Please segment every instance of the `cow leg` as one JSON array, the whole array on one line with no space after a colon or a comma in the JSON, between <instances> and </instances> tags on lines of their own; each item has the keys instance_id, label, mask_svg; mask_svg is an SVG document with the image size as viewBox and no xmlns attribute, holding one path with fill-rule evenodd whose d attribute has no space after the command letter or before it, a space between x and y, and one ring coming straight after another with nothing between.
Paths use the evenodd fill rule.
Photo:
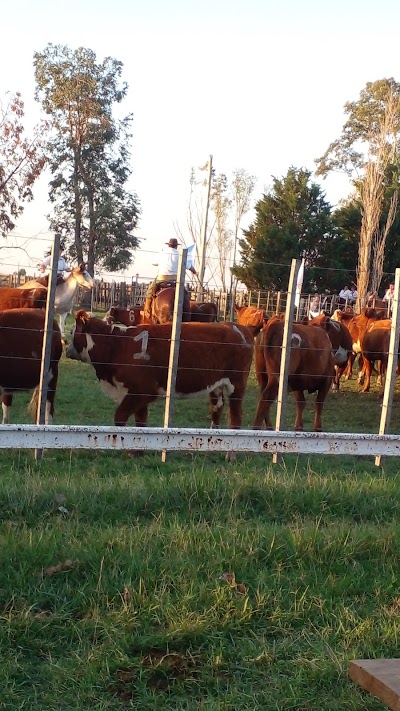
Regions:
<instances>
[{"instance_id":1,"label":"cow leg","mask_svg":"<svg viewBox=\"0 0 400 711\"><path fill-rule=\"evenodd\" d=\"M234 391L229 395L229 427L232 429L240 429L242 422L243 396L244 398L245 388L241 389L235 387ZM227 452L224 460L232 462L236 460L236 452Z\"/></svg>"},{"instance_id":2,"label":"cow leg","mask_svg":"<svg viewBox=\"0 0 400 711\"><path fill-rule=\"evenodd\" d=\"M350 379L352 374L352 370L356 355L355 353L351 353L349 357L347 364L344 371L344 376L346 380Z\"/></svg>"},{"instance_id":3,"label":"cow leg","mask_svg":"<svg viewBox=\"0 0 400 711\"><path fill-rule=\"evenodd\" d=\"M3 415L2 424L9 424L9 417L12 404L12 397L14 397L10 394L4 393L2 395L2 411Z\"/></svg>"},{"instance_id":4,"label":"cow leg","mask_svg":"<svg viewBox=\"0 0 400 711\"><path fill-rule=\"evenodd\" d=\"M335 374L334 379L332 385L332 389L334 392L338 392L340 388L340 382L341 378L346 372L349 367L350 360L351 356L349 356L349 357L346 364L342 365L336 365L335 368Z\"/></svg>"},{"instance_id":5,"label":"cow leg","mask_svg":"<svg viewBox=\"0 0 400 711\"><path fill-rule=\"evenodd\" d=\"M335 373L334 378L332 384L332 391L334 392L338 392L339 390L340 382L340 378L344 370L344 368L340 366L335 365ZM340 372L339 368L341 368Z\"/></svg>"},{"instance_id":6,"label":"cow leg","mask_svg":"<svg viewBox=\"0 0 400 711\"><path fill-rule=\"evenodd\" d=\"M114 422L116 426L126 426L129 418L134 414L136 426L147 427L147 415L148 411L147 406L155 398L139 396L137 395L128 393L123 399L117 408L114 415Z\"/></svg>"},{"instance_id":7,"label":"cow leg","mask_svg":"<svg viewBox=\"0 0 400 711\"><path fill-rule=\"evenodd\" d=\"M331 378L327 376L326 381L322 386L317 392L315 404L314 425L313 429L316 433L322 431L322 414L323 406L331 385Z\"/></svg>"},{"instance_id":8,"label":"cow leg","mask_svg":"<svg viewBox=\"0 0 400 711\"><path fill-rule=\"evenodd\" d=\"M146 398L132 394L127 394L119 405L114 416L114 422L116 426L126 426L128 422L129 417L134 414L135 420L136 427L146 427L148 420L148 403L156 398ZM143 450L128 450L128 453L133 456L139 456L143 454Z\"/></svg>"},{"instance_id":9,"label":"cow leg","mask_svg":"<svg viewBox=\"0 0 400 711\"><path fill-rule=\"evenodd\" d=\"M380 365L381 391L378 397L380 399L382 399L384 395L384 390L387 371L387 367L388 359L386 356L384 359L380 361Z\"/></svg>"},{"instance_id":10,"label":"cow leg","mask_svg":"<svg viewBox=\"0 0 400 711\"><path fill-rule=\"evenodd\" d=\"M54 414L54 404L55 398L58 379L58 364L54 365L54 362L51 370L50 368L49 374L49 378L47 394L47 398L45 412L45 424L51 424L53 420Z\"/></svg>"},{"instance_id":11,"label":"cow leg","mask_svg":"<svg viewBox=\"0 0 400 711\"><path fill-rule=\"evenodd\" d=\"M379 363L379 371L377 377L377 382L376 380L377 385L382 386L383 386L384 380L384 370L385 368L382 360L380 360Z\"/></svg>"},{"instance_id":12,"label":"cow leg","mask_svg":"<svg viewBox=\"0 0 400 711\"><path fill-rule=\"evenodd\" d=\"M224 405L224 401L223 388L217 388L217 389L209 393L211 424L211 429L219 428L221 420Z\"/></svg>"},{"instance_id":13,"label":"cow leg","mask_svg":"<svg viewBox=\"0 0 400 711\"><path fill-rule=\"evenodd\" d=\"M303 422L303 414L306 404L304 395L304 391L299 390L293 392L296 403L296 417L294 427L295 431L303 431L304 427Z\"/></svg>"},{"instance_id":14,"label":"cow leg","mask_svg":"<svg viewBox=\"0 0 400 711\"><path fill-rule=\"evenodd\" d=\"M64 342L66 342L65 331L65 326L66 320L68 313L66 312L64 313L60 313L59 316L59 324L61 333L61 337Z\"/></svg>"},{"instance_id":15,"label":"cow leg","mask_svg":"<svg viewBox=\"0 0 400 711\"><path fill-rule=\"evenodd\" d=\"M364 381L364 387L362 388L362 392L368 392L370 389L370 384L372 369L372 362L369 358L365 357L364 357L363 361Z\"/></svg>"},{"instance_id":16,"label":"cow leg","mask_svg":"<svg viewBox=\"0 0 400 711\"><path fill-rule=\"evenodd\" d=\"M276 399L278 392L278 382L274 380L273 381L269 380L267 387L261 392L253 425L253 429L260 429L264 420L266 429L272 429L272 424L270 418L270 410L271 406Z\"/></svg>"},{"instance_id":17,"label":"cow leg","mask_svg":"<svg viewBox=\"0 0 400 711\"><path fill-rule=\"evenodd\" d=\"M148 418L148 407L149 406L145 405L141 408L136 410L134 414L135 418L135 425L138 427L145 427L147 426Z\"/></svg>"}]
</instances>

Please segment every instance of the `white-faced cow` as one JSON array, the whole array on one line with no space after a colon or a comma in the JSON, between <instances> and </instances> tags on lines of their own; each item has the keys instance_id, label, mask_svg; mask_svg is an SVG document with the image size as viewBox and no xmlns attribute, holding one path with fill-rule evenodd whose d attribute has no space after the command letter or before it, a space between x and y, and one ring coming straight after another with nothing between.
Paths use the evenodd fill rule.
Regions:
<instances>
[{"instance_id":1,"label":"white-faced cow","mask_svg":"<svg viewBox=\"0 0 400 711\"><path fill-rule=\"evenodd\" d=\"M66 351L68 357L92 364L103 391L118 403L114 418L115 425L126 425L130 416L134 414L136 426L147 426L148 405L166 393L172 324L157 325L153 324L126 328L116 325L111 325L97 318L91 318L82 310L77 313L72 342ZM241 428L242 404L253 354L253 341L247 330L229 323L207 324L186 323L182 325L176 388L177 396L185 397L204 393L209 395L211 411L212 428L220 426L225 390L229 397L229 420L231 428Z\"/></svg>"},{"instance_id":2,"label":"white-faced cow","mask_svg":"<svg viewBox=\"0 0 400 711\"><path fill-rule=\"evenodd\" d=\"M109 324L121 324L127 326L139 325L145 322L143 314L143 306L130 307L126 308L119 306L111 306L104 318L105 321Z\"/></svg>"},{"instance_id":3,"label":"white-faced cow","mask_svg":"<svg viewBox=\"0 0 400 711\"><path fill-rule=\"evenodd\" d=\"M38 398L38 386L40 381L41 361L45 320L45 314L43 310L31 309L13 309L0 312L0 390L3 414L3 424L8 424L13 395L21 391L34 391L29 409L35 416ZM50 423L54 413L54 404L58 375L58 365L62 352L61 334L58 325L54 321L52 339L50 368L48 376L48 386L45 415L45 423Z\"/></svg>"},{"instance_id":4,"label":"white-faced cow","mask_svg":"<svg viewBox=\"0 0 400 711\"><path fill-rule=\"evenodd\" d=\"M335 391L339 391L340 381L341 377L347 366L347 364L353 353L352 349L353 343L352 337L347 327L341 321L333 320L325 312L321 312L319 315L309 320L307 325L323 328L327 333L332 345L332 352L334 360L335 370L334 380L331 387Z\"/></svg>"},{"instance_id":5,"label":"white-faced cow","mask_svg":"<svg viewBox=\"0 0 400 711\"><path fill-rule=\"evenodd\" d=\"M385 312L376 310L372 308L365 308L362 313L357 315L344 311L336 310L332 316L332 320L344 323L351 335L353 344L352 347L353 352L349 359L344 372L345 379L350 379L352 372L352 367L355 359L359 354L360 362L360 370L358 378L360 385L364 379L364 370L362 358L362 354L363 340L370 327L375 323L382 320Z\"/></svg>"},{"instance_id":6,"label":"white-faced cow","mask_svg":"<svg viewBox=\"0 0 400 711\"><path fill-rule=\"evenodd\" d=\"M293 327L290 351L290 360L288 380L288 390L293 391L296 401L296 411L295 430L303 430L303 412L305 405L304 391L311 393L316 392L314 424L314 431L321 431L322 427L321 416L324 402L331 385L334 372L334 362L332 354L332 346L325 330L319 327L311 328L309 326L295 323ZM260 332L258 343L256 347L256 372L261 391L253 427L259 430L264 420L267 429L272 429L272 424L270 418L270 409L278 394L284 323L279 317L272 317Z\"/></svg>"}]
</instances>

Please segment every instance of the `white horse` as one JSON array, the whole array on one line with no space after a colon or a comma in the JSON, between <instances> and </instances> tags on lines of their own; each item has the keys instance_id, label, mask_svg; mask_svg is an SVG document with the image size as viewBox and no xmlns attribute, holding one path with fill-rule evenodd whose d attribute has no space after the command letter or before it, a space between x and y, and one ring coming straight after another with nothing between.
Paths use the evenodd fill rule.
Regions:
<instances>
[{"instance_id":1,"label":"white horse","mask_svg":"<svg viewBox=\"0 0 400 711\"><path fill-rule=\"evenodd\" d=\"M72 270L66 279L56 286L54 307L55 312L59 314L59 323L62 337L65 341L65 324L67 316L73 307L74 299L79 286L91 290L94 285L94 281L91 275L87 272L84 264L81 264ZM26 282L21 288L25 289L48 287L48 275Z\"/></svg>"}]
</instances>

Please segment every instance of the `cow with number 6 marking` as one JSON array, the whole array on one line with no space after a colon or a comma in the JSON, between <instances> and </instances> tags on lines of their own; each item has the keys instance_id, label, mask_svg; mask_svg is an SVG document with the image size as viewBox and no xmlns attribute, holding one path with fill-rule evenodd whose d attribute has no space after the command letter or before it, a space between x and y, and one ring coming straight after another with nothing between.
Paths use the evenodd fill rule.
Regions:
<instances>
[{"instance_id":1,"label":"cow with number 6 marking","mask_svg":"<svg viewBox=\"0 0 400 711\"><path fill-rule=\"evenodd\" d=\"M148 418L148 405L166 394L172 324L156 324L127 327L109 324L100 319L91 317L81 309L76 315L72 342L67 350L67 357L92 364L103 392L118 403L114 418L115 426L126 425L130 416L134 415L136 426L146 426ZM212 427L219 427L224 403L224 392L228 394L229 410L229 427L241 428L242 405L253 354L253 338L247 329L231 323L182 323L176 387L176 394L179 398L208 393L210 403Z\"/></svg>"}]
</instances>

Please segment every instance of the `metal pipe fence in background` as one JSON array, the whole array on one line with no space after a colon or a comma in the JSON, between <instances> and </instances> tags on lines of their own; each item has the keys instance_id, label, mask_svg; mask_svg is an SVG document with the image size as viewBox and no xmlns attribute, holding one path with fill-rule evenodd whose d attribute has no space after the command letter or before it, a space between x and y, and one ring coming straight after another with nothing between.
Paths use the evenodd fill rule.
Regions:
<instances>
[{"instance_id":1,"label":"metal pipe fence in background","mask_svg":"<svg viewBox=\"0 0 400 711\"><path fill-rule=\"evenodd\" d=\"M287 291L241 290L234 288L231 292L216 288L203 289L202 297L205 302L212 302L217 304L218 314L218 320L228 320L234 312L234 304L241 306L255 306L266 311L267 316L285 312L287 301ZM138 281L137 277L130 282L124 281L107 281L97 278L91 295L91 310L96 311L106 311L113 305L128 307L142 306L144 304L148 283ZM296 313L296 318L300 320L323 310L331 314L338 308L355 304L345 303L335 294L316 295L312 294L302 294ZM0 287L19 287L35 276L19 272L11 274L0 274ZM81 305L85 294L84 290L80 290L75 305L76 309ZM188 284L186 286L193 300L197 300L198 292Z\"/></svg>"}]
</instances>

